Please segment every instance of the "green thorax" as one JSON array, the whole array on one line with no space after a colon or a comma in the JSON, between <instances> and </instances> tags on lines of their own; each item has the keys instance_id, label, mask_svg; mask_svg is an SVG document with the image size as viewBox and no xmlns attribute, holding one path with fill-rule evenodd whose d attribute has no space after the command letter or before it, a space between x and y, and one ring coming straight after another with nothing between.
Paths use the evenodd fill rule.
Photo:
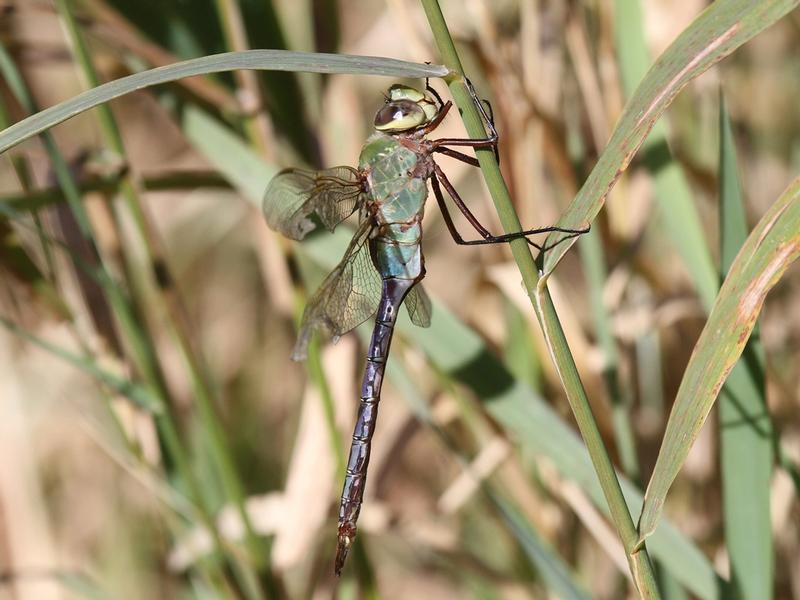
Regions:
<instances>
[{"instance_id":1,"label":"green thorax","mask_svg":"<svg viewBox=\"0 0 800 600\"><path fill-rule=\"evenodd\" d=\"M400 144L397 138L383 133L375 133L368 140L361 153L359 165L368 172L368 182L370 191L367 208L375 217L379 229L373 243L376 266L382 275L402 278L415 279L421 275L423 270L420 246L422 232L421 224L427 192L427 183L424 178L411 176L418 162L418 156L411 150Z\"/></svg>"},{"instance_id":2,"label":"green thorax","mask_svg":"<svg viewBox=\"0 0 800 600\"><path fill-rule=\"evenodd\" d=\"M377 133L369 138L361 153L359 161L360 166L368 170L368 178L371 195L370 201L376 203L379 208L377 218L384 223L406 223L419 222L422 218L427 192L427 185L424 179L410 176L417 164L418 158L414 152L401 145L395 137L381 133Z\"/></svg>"}]
</instances>

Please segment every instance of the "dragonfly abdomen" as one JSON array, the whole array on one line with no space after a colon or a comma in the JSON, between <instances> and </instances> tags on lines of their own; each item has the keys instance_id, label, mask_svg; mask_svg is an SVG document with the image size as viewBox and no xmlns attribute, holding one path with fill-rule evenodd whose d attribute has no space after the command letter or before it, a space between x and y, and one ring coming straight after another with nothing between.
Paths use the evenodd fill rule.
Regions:
<instances>
[{"instance_id":1,"label":"dragonfly abdomen","mask_svg":"<svg viewBox=\"0 0 800 600\"><path fill-rule=\"evenodd\" d=\"M372 240L374 264L378 271L384 278L390 277L413 280L419 280L424 274L424 261L421 248L422 229L418 222L412 225L402 224L390 224L382 226L379 230L379 235Z\"/></svg>"},{"instance_id":2,"label":"dragonfly abdomen","mask_svg":"<svg viewBox=\"0 0 800 600\"><path fill-rule=\"evenodd\" d=\"M371 448L371 439L374 434L377 421L378 407L385 368L397 315L403 300L415 283L415 280L389 277L383 279L382 294L370 343L362 385L357 419L353 434L346 474L340 505L338 527L338 541L335 568L337 574L339 574L356 534L356 524L362 503Z\"/></svg>"}]
</instances>

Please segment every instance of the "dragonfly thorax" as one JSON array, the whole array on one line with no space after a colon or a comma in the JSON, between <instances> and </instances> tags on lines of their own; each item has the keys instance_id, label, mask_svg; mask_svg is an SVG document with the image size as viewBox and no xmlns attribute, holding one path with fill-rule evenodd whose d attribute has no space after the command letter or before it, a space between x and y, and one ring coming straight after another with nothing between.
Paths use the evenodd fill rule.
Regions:
<instances>
[{"instance_id":1,"label":"dragonfly thorax","mask_svg":"<svg viewBox=\"0 0 800 600\"><path fill-rule=\"evenodd\" d=\"M421 158L416 152L405 146L397 136L376 132L369 139L362 151L359 163L361 168L367 175L368 198L366 202L368 212L376 227L375 236L372 241L375 264L382 276L413 280L422 276L423 264L420 246L422 234L421 225L427 193L427 183L424 177L414 176Z\"/></svg>"}]
</instances>

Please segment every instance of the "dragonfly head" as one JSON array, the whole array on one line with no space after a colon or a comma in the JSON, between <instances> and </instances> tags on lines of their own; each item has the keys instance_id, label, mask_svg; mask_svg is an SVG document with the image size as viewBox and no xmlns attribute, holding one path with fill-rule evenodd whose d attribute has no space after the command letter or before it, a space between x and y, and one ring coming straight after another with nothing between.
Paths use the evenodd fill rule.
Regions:
<instances>
[{"instance_id":1,"label":"dragonfly head","mask_svg":"<svg viewBox=\"0 0 800 600\"><path fill-rule=\"evenodd\" d=\"M421 92L414 88L400 84L394 84L389 88L386 102L376 114L374 124L376 130L390 133L407 132L421 127L432 121L439 111L438 104L426 93Z\"/></svg>"}]
</instances>

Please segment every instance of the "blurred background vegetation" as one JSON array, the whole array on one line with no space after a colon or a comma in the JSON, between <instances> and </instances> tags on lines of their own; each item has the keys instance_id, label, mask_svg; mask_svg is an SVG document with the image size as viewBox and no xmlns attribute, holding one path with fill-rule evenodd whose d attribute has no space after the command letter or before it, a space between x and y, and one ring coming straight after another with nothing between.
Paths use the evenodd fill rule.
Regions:
<instances>
[{"instance_id":1,"label":"blurred background vegetation","mask_svg":"<svg viewBox=\"0 0 800 600\"><path fill-rule=\"evenodd\" d=\"M341 583L332 577L335 513L363 364L365 331L315 347L307 366L289 360L302 303L340 254L342 232L293 246L266 229L257 205L270 177L282 166L354 164L391 78L238 72L136 92L54 128L51 138L27 142L0 159L0 522L0 597L330 597L428 598L630 597L634 593L618 534L605 521L568 406L507 247L457 248L433 206L425 218L426 287L437 302L431 331L401 328L389 368L356 555ZM608 200L606 209L550 280L555 303L607 444L621 472L640 487L649 478L678 385L717 288L703 274L720 272L719 196L720 88L728 104L748 224L755 223L800 170L800 17L794 12L684 90ZM470 78L495 107L504 176L526 227L552 225L585 179L644 70L706 5L702 2L456 0L441 3ZM349 53L439 62L424 15L412 0L0 0L0 128L106 80L192 57L250 47ZM761 325L753 401L769 410L761 418L767 455L763 489L738 494L765 518L758 542L774 552L774 572L765 574L778 598L800 597L800 478L800 281L795 267L769 296ZM669 598L727 596L726 580L751 579L745 571L731 574L732 530L723 512L730 498L721 475L720 422L714 411L670 494L666 513L677 541L657 556L662 591ZM500 228L478 171L448 158L440 162L474 211L495 232ZM704 245L691 245L680 231L697 220ZM439 130L442 136L464 135L454 115Z\"/></svg>"}]
</instances>

